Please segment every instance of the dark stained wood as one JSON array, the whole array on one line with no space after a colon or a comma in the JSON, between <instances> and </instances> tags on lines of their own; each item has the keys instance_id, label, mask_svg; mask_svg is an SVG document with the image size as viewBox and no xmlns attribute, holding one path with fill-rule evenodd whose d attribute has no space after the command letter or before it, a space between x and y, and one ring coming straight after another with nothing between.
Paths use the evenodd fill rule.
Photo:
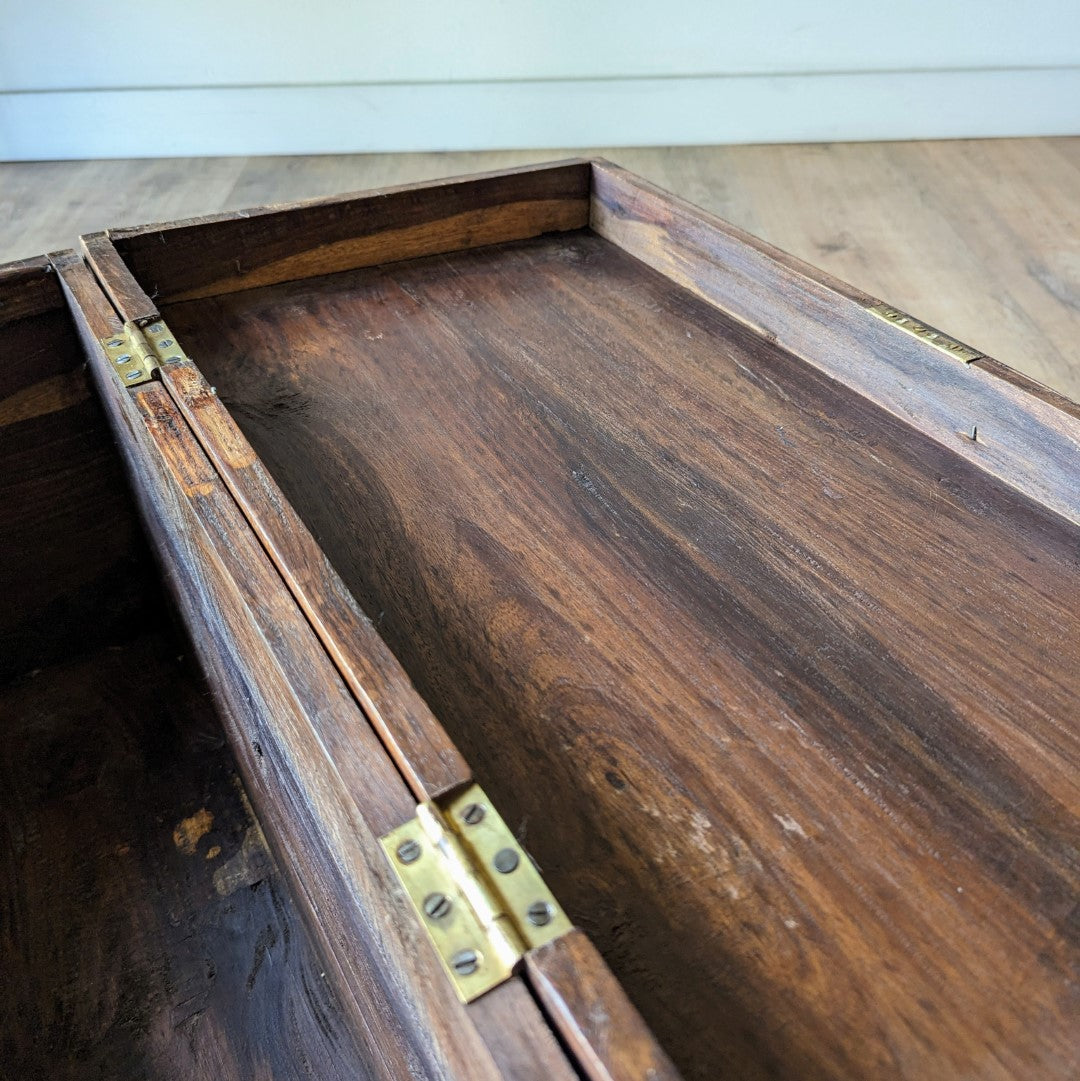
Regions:
<instances>
[{"instance_id":1,"label":"dark stained wood","mask_svg":"<svg viewBox=\"0 0 1080 1081\"><path fill-rule=\"evenodd\" d=\"M0 656L0 1074L20 1078L223 1079L318 1077L349 1079L374 1076L326 980L323 965L265 849L203 682L182 657L188 646L171 632L152 566L103 413L88 388L82 355L53 269L43 260L0 271L0 371L6 396L0 402L0 502L5 514L0 539Z\"/></svg>"},{"instance_id":2,"label":"dark stained wood","mask_svg":"<svg viewBox=\"0 0 1080 1081\"><path fill-rule=\"evenodd\" d=\"M65 311L55 276L41 263L27 263L0 274L0 311L14 316L0 321L0 503L3 515L0 552L0 683L31 668L69 657L87 647L86 630L91 625L102 634L117 639L135 633L146 616L145 599L155 573L145 549L104 415L89 393L82 353Z\"/></svg>"},{"instance_id":3,"label":"dark stained wood","mask_svg":"<svg viewBox=\"0 0 1080 1081\"><path fill-rule=\"evenodd\" d=\"M988 374L898 343L886 325L868 339L923 380L918 400L956 402L961 388L1031 424L1016 440L1045 429L1043 445L1018 465L1019 442L988 443L989 464L893 412L899 399L838 382L787 333L793 314L764 334L696 296L668 238L667 279L595 233L582 231L167 306L165 316L513 827L521 831L559 899L596 944L675 1063L691 1077L1070 1077L1080 1065L1069 972L1076 966L1078 637L1080 532L1068 523L1070 418ZM1018 493L1023 465L1033 498Z\"/></svg>"},{"instance_id":4,"label":"dark stained wood","mask_svg":"<svg viewBox=\"0 0 1080 1081\"><path fill-rule=\"evenodd\" d=\"M973 362L974 365L1019 388L1027 394L1046 402L1056 409L1066 413L1075 418L1080 419L1080 404L1071 400L1060 393L1030 377L992 358L983 356Z\"/></svg>"},{"instance_id":5,"label":"dark stained wood","mask_svg":"<svg viewBox=\"0 0 1080 1081\"><path fill-rule=\"evenodd\" d=\"M168 365L162 371L162 380L289 587L418 800L431 800L471 780L468 767L375 629L346 588L305 526L287 501L211 388L191 364Z\"/></svg>"},{"instance_id":6,"label":"dark stained wood","mask_svg":"<svg viewBox=\"0 0 1080 1081\"><path fill-rule=\"evenodd\" d=\"M123 314L123 320L144 324L157 317L156 304L146 294L120 256L106 232L101 232L81 237L81 249L102 288L117 311Z\"/></svg>"},{"instance_id":7,"label":"dark stained wood","mask_svg":"<svg viewBox=\"0 0 1080 1081\"><path fill-rule=\"evenodd\" d=\"M775 249L608 163L595 163L593 169L591 228L683 287L901 419L906 424L1074 522L1080 524L1080 472L1075 465L1080 426L1075 417L1020 389L983 366L945 363L939 350L868 313L872 299L838 287L835 280L790 257L780 257ZM979 438L968 438L973 425Z\"/></svg>"},{"instance_id":8,"label":"dark stained wood","mask_svg":"<svg viewBox=\"0 0 1080 1081\"><path fill-rule=\"evenodd\" d=\"M131 392L118 385L96 340L115 330L99 307L92 317L77 316L92 369L120 441L146 521L222 712L225 727L271 844L322 949L328 974L368 1051L372 1075L383 1077L498 1078L507 1041L517 1039L517 1054L530 1055L553 1077L563 1077L568 1066L530 998L519 1004L517 1032L506 1033L505 1015L471 1012L458 1003L436 957L392 876L376 838L413 814L415 801L213 468L201 450L164 387L154 382ZM62 275L75 300L93 306L93 283L84 267L68 266ZM491 1015L503 1023L490 1035L482 1026Z\"/></svg>"},{"instance_id":9,"label":"dark stained wood","mask_svg":"<svg viewBox=\"0 0 1080 1081\"><path fill-rule=\"evenodd\" d=\"M508 1081L580 1081L580 1076L565 1053L523 979L514 977L468 1005L469 1014L484 1036L492 1057Z\"/></svg>"},{"instance_id":10,"label":"dark stained wood","mask_svg":"<svg viewBox=\"0 0 1080 1081\"><path fill-rule=\"evenodd\" d=\"M0 265L0 325L52 310L65 308L62 294L47 256Z\"/></svg>"},{"instance_id":11,"label":"dark stained wood","mask_svg":"<svg viewBox=\"0 0 1080 1081\"><path fill-rule=\"evenodd\" d=\"M623 992L595 947L581 931L575 930L530 953L526 960L530 981L546 1011L571 1049L589 1081L674 1081L680 1076Z\"/></svg>"},{"instance_id":12,"label":"dark stained wood","mask_svg":"<svg viewBox=\"0 0 1080 1081\"><path fill-rule=\"evenodd\" d=\"M132 275L153 303L227 292L313 275L580 227L588 223L590 170L588 162L578 161L526 167L436 183L406 185L372 192L126 230L110 230L108 236L124 261L121 265L87 245L95 267L116 302L132 299L128 278ZM129 319L149 318L145 305L120 302L117 307Z\"/></svg>"},{"instance_id":13,"label":"dark stained wood","mask_svg":"<svg viewBox=\"0 0 1080 1081\"><path fill-rule=\"evenodd\" d=\"M225 1081L313 1076L344 1081L372 1077L292 900L268 858L259 864L249 856L257 832L218 721L197 675L177 658L186 645L159 628L118 644L100 636L81 658L58 663L0 688L0 907L4 915L0 946L0 1074L14 1078L81 1079L103 1077L124 1081L204 1078Z\"/></svg>"}]
</instances>

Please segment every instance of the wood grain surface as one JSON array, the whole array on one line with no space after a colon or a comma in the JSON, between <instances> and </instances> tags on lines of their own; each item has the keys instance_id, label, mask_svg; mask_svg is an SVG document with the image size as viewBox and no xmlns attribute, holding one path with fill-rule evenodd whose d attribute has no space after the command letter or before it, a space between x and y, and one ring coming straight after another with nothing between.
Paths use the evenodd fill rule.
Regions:
<instances>
[{"instance_id":1,"label":"wood grain surface","mask_svg":"<svg viewBox=\"0 0 1080 1081\"><path fill-rule=\"evenodd\" d=\"M432 800L471 780L470 770L397 661L343 583L213 391L193 365L187 363L164 366L161 379L295 597L418 801Z\"/></svg>"},{"instance_id":2,"label":"wood grain surface","mask_svg":"<svg viewBox=\"0 0 1080 1081\"><path fill-rule=\"evenodd\" d=\"M580 227L587 223L591 170L587 162L578 160L420 185L409 185L352 196L339 196L286 207L265 207L239 213L129 229L110 230L108 235L136 281L155 303L215 294L351 268Z\"/></svg>"},{"instance_id":3,"label":"wood grain surface","mask_svg":"<svg viewBox=\"0 0 1080 1081\"><path fill-rule=\"evenodd\" d=\"M1070 1077L1080 1065L1076 1035L1077 745L1079 532L1054 514L594 234L581 231L168 306L165 316L508 819L522 834L560 900L598 946L677 1065L692 1077Z\"/></svg>"},{"instance_id":4,"label":"wood grain surface","mask_svg":"<svg viewBox=\"0 0 1080 1081\"><path fill-rule=\"evenodd\" d=\"M1076 400L1080 398L1080 261L1080 138L764 146L606 148L478 153L0 163L0 259L13 259L70 245L77 235L120 225L177 219L567 157L574 153L597 153L878 297L912 312Z\"/></svg>"},{"instance_id":5,"label":"wood grain surface","mask_svg":"<svg viewBox=\"0 0 1080 1081\"><path fill-rule=\"evenodd\" d=\"M218 720L184 640L174 632L103 411L92 395L57 276L45 259L29 267L0 269L0 507L0 589L3 593L0 691L0 1077L82 1079L293 1078L309 1074L340 1080L372 1077L302 921L263 844Z\"/></svg>"},{"instance_id":6,"label":"wood grain surface","mask_svg":"<svg viewBox=\"0 0 1080 1081\"><path fill-rule=\"evenodd\" d=\"M117 642L95 635L77 655L0 688L0 908L4 913L0 950L0 1076L58 1081L216 1078L224 1081L315 1076L332 1081L362 1081L372 1076L290 895L261 843L218 720L196 671L177 659L187 645L160 628Z\"/></svg>"},{"instance_id":7,"label":"wood grain surface","mask_svg":"<svg viewBox=\"0 0 1080 1081\"><path fill-rule=\"evenodd\" d=\"M1019 390L992 371L974 364L942 362L943 353L925 341L883 321L866 309L876 301L607 162L594 164L590 227L601 235L772 342L867 398L915 429L1080 525L1080 423L1048 401Z\"/></svg>"},{"instance_id":8,"label":"wood grain surface","mask_svg":"<svg viewBox=\"0 0 1080 1081\"><path fill-rule=\"evenodd\" d=\"M56 275L49 272L47 260L0 271L0 506L3 516L0 549L0 681L59 660L83 649L88 625L114 640L138 633L147 616L146 598L155 574L141 535L104 415L90 392L80 347L67 316Z\"/></svg>"},{"instance_id":9,"label":"wood grain surface","mask_svg":"<svg viewBox=\"0 0 1080 1081\"><path fill-rule=\"evenodd\" d=\"M577 928L569 933L528 954L525 962L531 984L589 1081L677 1081L680 1076L630 1003L591 941Z\"/></svg>"},{"instance_id":10,"label":"wood grain surface","mask_svg":"<svg viewBox=\"0 0 1080 1081\"><path fill-rule=\"evenodd\" d=\"M62 263L62 279L77 306L76 317L95 378L132 477L146 523L216 699L244 779L282 869L320 947L327 972L364 1051L366 1068L373 1077L504 1078L504 1062L517 1062L519 1077L569 1079L572 1071L533 999L515 982L479 1011L468 1011L456 999L441 966L393 878L376 838L413 815L416 802L342 681L305 618L163 386L152 382L131 393L118 385L96 340L116 329L118 322L82 265Z\"/></svg>"}]
</instances>

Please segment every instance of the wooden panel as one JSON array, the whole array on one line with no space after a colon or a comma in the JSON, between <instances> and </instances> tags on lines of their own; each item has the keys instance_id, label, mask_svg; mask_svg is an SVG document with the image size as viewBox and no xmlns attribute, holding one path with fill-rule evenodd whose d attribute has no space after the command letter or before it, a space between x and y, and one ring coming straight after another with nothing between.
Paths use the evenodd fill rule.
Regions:
<instances>
[{"instance_id":1,"label":"wooden panel","mask_svg":"<svg viewBox=\"0 0 1080 1081\"><path fill-rule=\"evenodd\" d=\"M1079 956L1069 914L1076 891L1077 732L1077 530L973 463L593 234L580 232L175 305L164 314L515 829L521 830L560 900L592 937L671 1057L690 1077L1069 1076L1079 1064L1066 975ZM889 331L882 346L934 371L922 353L895 348ZM997 380L994 400L1013 409L1020 394ZM1055 415L1056 455L1071 418ZM1064 460L1046 483L1064 491Z\"/></svg>"},{"instance_id":2,"label":"wooden panel","mask_svg":"<svg viewBox=\"0 0 1080 1081\"><path fill-rule=\"evenodd\" d=\"M153 574L105 418L90 393L77 340L64 307L56 278L40 262L0 271L0 481L3 520L0 543L0 681L88 648L86 628L117 639L136 632L146 615L146 596Z\"/></svg>"},{"instance_id":3,"label":"wooden panel","mask_svg":"<svg viewBox=\"0 0 1080 1081\"><path fill-rule=\"evenodd\" d=\"M0 326L13 321L64 307L62 294L47 258L42 257L8 264L0 266Z\"/></svg>"},{"instance_id":4,"label":"wooden panel","mask_svg":"<svg viewBox=\"0 0 1080 1081\"><path fill-rule=\"evenodd\" d=\"M900 418L907 424L1072 520L1080 524L1080 471L1076 467L1076 447L1080 439L1080 424L1072 417L982 368L958 363L945 365L936 349L873 316L833 280L722 222L609 164L596 163L593 178L591 225L597 232L694 293ZM974 441L967 436L974 425L980 435Z\"/></svg>"},{"instance_id":5,"label":"wooden panel","mask_svg":"<svg viewBox=\"0 0 1080 1081\"><path fill-rule=\"evenodd\" d=\"M989 357L982 357L973 362L974 365L1019 388L1027 394L1047 402L1056 409L1066 413L1075 418L1080 419L1080 403L1072 400L1017 370Z\"/></svg>"},{"instance_id":6,"label":"wooden panel","mask_svg":"<svg viewBox=\"0 0 1080 1081\"><path fill-rule=\"evenodd\" d=\"M414 801L281 580L163 387L153 382L131 393L119 388L95 339L113 331L85 267L65 265L63 280L83 309L78 319L93 371L117 433L151 534L222 711L228 736L279 861L304 911L356 1031L362 1034L374 1077L502 1078L501 1062L511 1041L555 1078L568 1077L568 1065L530 998L518 1003L518 1029L506 1033L507 1010L473 1014L458 1003L436 956L393 878L376 838L413 814ZM481 1028L489 1016L500 1023L490 1035Z\"/></svg>"},{"instance_id":7,"label":"wooden panel","mask_svg":"<svg viewBox=\"0 0 1080 1081\"><path fill-rule=\"evenodd\" d=\"M162 380L307 616L351 690L419 801L430 800L470 780L468 767L399 664L356 603L305 526L288 503L210 387L191 364L170 365L162 370Z\"/></svg>"},{"instance_id":8,"label":"wooden panel","mask_svg":"<svg viewBox=\"0 0 1080 1081\"><path fill-rule=\"evenodd\" d=\"M123 320L144 324L157 316L156 304L146 294L122 259L106 233L102 232L81 237L81 247L88 263L115 309L123 315Z\"/></svg>"},{"instance_id":9,"label":"wooden panel","mask_svg":"<svg viewBox=\"0 0 1080 1081\"><path fill-rule=\"evenodd\" d=\"M109 236L142 289L156 304L171 299L204 296L415 256L460 249L583 226L588 221L589 165L583 161L546 166L530 167L433 184L411 185L351 196L128 230L111 230ZM108 263L94 263L114 298L126 290L122 283L113 287ZM144 318L153 313L132 310L121 302L125 318Z\"/></svg>"},{"instance_id":10,"label":"wooden panel","mask_svg":"<svg viewBox=\"0 0 1080 1081\"><path fill-rule=\"evenodd\" d=\"M160 630L118 644L105 634L92 634L95 648L81 660L67 660L0 689L0 906L5 915L0 944L0 1057L5 1077L71 1079L249 1081L254 1077L284 1081L311 1074L332 1081L362 1081L373 1076L343 1014L295 906L261 843L221 729L200 679L177 658L187 645Z\"/></svg>"},{"instance_id":11,"label":"wooden panel","mask_svg":"<svg viewBox=\"0 0 1080 1081\"><path fill-rule=\"evenodd\" d=\"M627 998L594 946L582 932L576 930L528 954L527 965L530 980L548 1014L575 1055L589 1081L677 1081L678 1073Z\"/></svg>"}]
</instances>

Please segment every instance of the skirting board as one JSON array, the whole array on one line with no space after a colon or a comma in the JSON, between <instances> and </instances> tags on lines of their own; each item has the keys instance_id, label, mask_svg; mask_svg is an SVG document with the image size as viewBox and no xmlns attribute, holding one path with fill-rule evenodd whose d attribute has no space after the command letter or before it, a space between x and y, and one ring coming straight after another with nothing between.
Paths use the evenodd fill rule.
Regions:
<instances>
[{"instance_id":1,"label":"skirting board","mask_svg":"<svg viewBox=\"0 0 1080 1081\"><path fill-rule=\"evenodd\" d=\"M1080 67L1055 68L579 80L9 92L0 93L0 160L414 151L818 141L844 141L1080 134Z\"/></svg>"}]
</instances>

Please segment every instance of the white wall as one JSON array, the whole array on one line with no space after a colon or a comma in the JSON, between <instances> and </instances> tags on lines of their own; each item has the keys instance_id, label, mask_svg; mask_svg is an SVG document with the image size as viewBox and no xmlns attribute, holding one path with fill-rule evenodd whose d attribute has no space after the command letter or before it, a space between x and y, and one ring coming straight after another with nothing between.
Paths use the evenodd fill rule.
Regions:
<instances>
[{"instance_id":1,"label":"white wall","mask_svg":"<svg viewBox=\"0 0 1080 1081\"><path fill-rule=\"evenodd\" d=\"M1080 0L896 0L878 6L846 0L737 0L304 0L286 5L254 0L39 0L0 0L0 158L406 150L1080 133Z\"/></svg>"}]
</instances>

